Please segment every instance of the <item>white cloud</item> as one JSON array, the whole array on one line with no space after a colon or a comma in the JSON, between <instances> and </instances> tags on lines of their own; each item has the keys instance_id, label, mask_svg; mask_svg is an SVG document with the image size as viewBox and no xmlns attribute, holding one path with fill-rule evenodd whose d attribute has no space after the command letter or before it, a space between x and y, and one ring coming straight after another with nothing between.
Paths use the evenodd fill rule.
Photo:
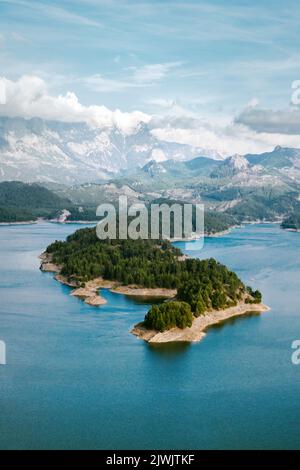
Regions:
<instances>
[{"instance_id":1,"label":"white cloud","mask_svg":"<svg viewBox=\"0 0 300 470\"><path fill-rule=\"evenodd\" d=\"M27 37L26 37L22 34L18 32L13 31L12 33L11 31L11 38L16 41L19 42L24 43L28 43L29 41Z\"/></svg>"},{"instance_id":2,"label":"white cloud","mask_svg":"<svg viewBox=\"0 0 300 470\"><path fill-rule=\"evenodd\" d=\"M45 81L37 76L24 76L15 82L4 78L0 78L0 115L5 116L14 117L18 116L26 118L39 117L43 119L64 121L65 122L86 122L91 125L102 127L108 127L115 125L125 132L130 132L142 121L147 123L151 117L139 111L135 111L130 113L124 113L119 110L112 111L104 106L90 105L92 106L85 106L80 103L76 95L72 92L68 92L64 95L53 96L49 94Z\"/></svg>"},{"instance_id":3,"label":"white cloud","mask_svg":"<svg viewBox=\"0 0 300 470\"><path fill-rule=\"evenodd\" d=\"M211 114L201 112L202 99L199 107L191 107L191 103L164 99L152 99L147 102L157 106L161 109L161 114L153 116L149 124L154 135L161 139L192 145L210 150L216 150L219 154L224 156L236 153L242 154L251 153L258 153L271 150L277 145L300 148L300 110L275 111L269 110L261 110L257 108L259 103L257 98L253 98L245 109L236 117L217 113Z\"/></svg>"},{"instance_id":4,"label":"white cloud","mask_svg":"<svg viewBox=\"0 0 300 470\"><path fill-rule=\"evenodd\" d=\"M300 111L290 111L283 113L277 111L263 110L248 106L235 120L228 116L204 116L198 111L190 110L174 100L159 99L153 100L164 112L151 115L139 111L125 112L118 110L113 111L104 106L91 105L87 106L80 103L76 95L70 91L63 95L54 96L50 94L45 81L38 76L22 76L19 80L15 81L0 77L0 115L12 117L20 116L26 118L39 117L43 119L71 122L85 122L90 125L104 128L115 126L124 132L131 133L135 130L140 122L147 123L152 133L161 139L176 142L188 144L209 150L213 150L224 156L236 153L257 153L270 150L277 145L295 147L300 147L300 137L297 133L300 125Z\"/></svg>"},{"instance_id":5,"label":"white cloud","mask_svg":"<svg viewBox=\"0 0 300 470\"><path fill-rule=\"evenodd\" d=\"M169 62L171 63L153 64L149 64L139 67L133 66L125 68L125 78L121 79L116 79L105 77L100 74L96 74L78 79L76 81L84 85L93 91L102 92L120 92L129 89L147 87L151 86L160 81L168 75L174 67L178 67L183 63L179 62ZM117 56L117 61L120 61L120 56Z\"/></svg>"},{"instance_id":6,"label":"white cloud","mask_svg":"<svg viewBox=\"0 0 300 470\"><path fill-rule=\"evenodd\" d=\"M193 120L189 129L187 117L182 124L178 117L177 124L173 117L172 125L165 126L165 122L160 124L160 127L153 128L152 132L158 138L172 142L174 141L185 144L188 144L208 150L213 150L224 157L233 154L259 153L272 150L276 145L280 145L284 147L291 147L300 148L300 135L288 135L281 133L256 132L241 124L233 123L223 127L214 125L207 122L197 121Z\"/></svg>"},{"instance_id":7,"label":"white cloud","mask_svg":"<svg viewBox=\"0 0 300 470\"><path fill-rule=\"evenodd\" d=\"M143 87L147 85L141 83L135 83L134 81L126 80L117 80L104 77L98 73L93 75L89 76L76 80L83 84L87 87L94 91L101 92L120 92L130 88Z\"/></svg>"},{"instance_id":8,"label":"white cloud","mask_svg":"<svg viewBox=\"0 0 300 470\"><path fill-rule=\"evenodd\" d=\"M146 103L165 109L171 109L175 104L176 103L175 100L171 99L159 98L155 98L151 99L145 100Z\"/></svg>"},{"instance_id":9,"label":"white cloud","mask_svg":"<svg viewBox=\"0 0 300 470\"><path fill-rule=\"evenodd\" d=\"M300 135L300 109L275 110L259 108L255 106L248 107L236 118L235 122L238 123L243 124L253 130L260 133L262 132L274 134L281 134Z\"/></svg>"},{"instance_id":10,"label":"white cloud","mask_svg":"<svg viewBox=\"0 0 300 470\"><path fill-rule=\"evenodd\" d=\"M176 61L177 62L172 62L152 64L147 64L140 67L133 66L128 69L133 71L133 79L137 82L153 82L162 80L166 76L168 75L171 70L182 65L182 62Z\"/></svg>"},{"instance_id":11,"label":"white cloud","mask_svg":"<svg viewBox=\"0 0 300 470\"><path fill-rule=\"evenodd\" d=\"M189 109L189 107L171 100L151 100L163 109L163 114L153 116L149 124L154 135L164 140L177 142L216 151L219 155L226 156L234 154L258 153L271 150L277 145L300 148L300 110L284 112L268 111L268 116L258 114L256 122L253 114L257 112L258 99L253 99L244 111L237 117L222 115L204 115L199 111ZM254 117L250 127L250 119L246 120L246 115ZM290 131L298 129L298 133Z\"/></svg>"},{"instance_id":12,"label":"white cloud","mask_svg":"<svg viewBox=\"0 0 300 470\"><path fill-rule=\"evenodd\" d=\"M29 9L47 15L48 18L51 17L56 20L62 21L84 26L88 26L101 27L102 25L100 22L93 19L88 18L82 15L77 14L58 6L48 4L43 4L39 2L23 0L0 0L1 2L6 3L10 3L24 7L28 10Z\"/></svg>"},{"instance_id":13,"label":"white cloud","mask_svg":"<svg viewBox=\"0 0 300 470\"><path fill-rule=\"evenodd\" d=\"M5 104L6 100L6 89L4 81L0 79L0 105Z\"/></svg>"}]
</instances>

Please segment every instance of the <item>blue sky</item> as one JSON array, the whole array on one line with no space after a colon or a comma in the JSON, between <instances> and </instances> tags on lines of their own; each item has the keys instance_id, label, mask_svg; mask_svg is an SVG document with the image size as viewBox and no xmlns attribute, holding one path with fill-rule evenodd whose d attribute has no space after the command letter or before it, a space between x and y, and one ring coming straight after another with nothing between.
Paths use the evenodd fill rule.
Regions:
<instances>
[{"instance_id":1,"label":"blue sky","mask_svg":"<svg viewBox=\"0 0 300 470\"><path fill-rule=\"evenodd\" d=\"M123 111L139 110L151 114L185 114L202 119L235 119L249 104L275 110L288 108L291 95L291 83L300 78L300 2L289 0L284 2L275 0L246 1L146 0L68 0L60 1L0 0L0 75L14 81L25 75L33 75L44 79L50 94L57 95L73 91L82 105L103 105L111 109L119 108Z\"/></svg>"},{"instance_id":2,"label":"blue sky","mask_svg":"<svg viewBox=\"0 0 300 470\"><path fill-rule=\"evenodd\" d=\"M210 108L243 106L255 96L267 105L288 105L291 82L298 78L300 65L299 41L300 11L300 2L254 1L163 1L83 0L60 1L0 0L1 62L1 73L13 79L25 73L36 73L46 77L57 91L64 91L72 87L83 102L103 104L128 110L135 108L149 110L149 101L161 99L186 101L195 100L198 106L204 105Z\"/></svg>"}]
</instances>

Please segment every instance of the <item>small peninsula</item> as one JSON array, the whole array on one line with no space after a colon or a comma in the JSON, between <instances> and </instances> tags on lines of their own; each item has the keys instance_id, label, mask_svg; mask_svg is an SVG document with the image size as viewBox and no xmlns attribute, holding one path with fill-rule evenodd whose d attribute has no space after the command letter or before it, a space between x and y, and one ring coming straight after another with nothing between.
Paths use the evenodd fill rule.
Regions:
<instances>
[{"instance_id":1,"label":"small peninsula","mask_svg":"<svg viewBox=\"0 0 300 470\"><path fill-rule=\"evenodd\" d=\"M207 329L212 326L216 325L232 318L256 313L257 314L270 310L269 307L261 303L252 304L250 307L248 303L241 301L235 306L219 310L212 310L205 313L198 317L193 317L191 326L180 328L177 326L171 328L164 331L160 331L153 329L149 329L145 326L145 322L135 325L131 332L138 337L150 343L184 342L197 342L204 338Z\"/></svg>"},{"instance_id":2,"label":"small peninsula","mask_svg":"<svg viewBox=\"0 0 300 470\"><path fill-rule=\"evenodd\" d=\"M245 286L235 273L213 259L200 260L187 257L167 240L119 240L98 240L95 228L87 228L78 230L64 241L56 241L47 247L46 251L41 256L42 261L41 270L54 272L57 280L73 288L71 295L81 298L90 305L99 306L106 302L99 292L100 288L109 288L114 292L132 296L154 297L162 299L161 303L152 305L143 322L133 328L132 333L147 342L198 341L203 337L206 328L229 318L252 312L263 312L269 308L261 303L261 292Z\"/></svg>"},{"instance_id":3,"label":"small peninsula","mask_svg":"<svg viewBox=\"0 0 300 470\"><path fill-rule=\"evenodd\" d=\"M289 231L300 232L300 211L295 211L287 217L282 221L281 227Z\"/></svg>"}]
</instances>

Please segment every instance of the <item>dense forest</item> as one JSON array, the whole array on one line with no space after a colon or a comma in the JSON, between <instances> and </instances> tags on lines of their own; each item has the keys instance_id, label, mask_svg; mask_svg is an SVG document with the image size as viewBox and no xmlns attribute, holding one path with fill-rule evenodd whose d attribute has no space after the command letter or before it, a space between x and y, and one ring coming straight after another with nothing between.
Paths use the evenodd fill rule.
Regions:
<instances>
[{"instance_id":1,"label":"dense forest","mask_svg":"<svg viewBox=\"0 0 300 470\"><path fill-rule=\"evenodd\" d=\"M97 277L117 281L123 285L134 285L147 288L166 288L177 289L177 298L175 302L164 303L159 306L152 307L145 318L146 326L162 331L175 325L181 328L190 324L191 315L198 316L212 309L221 309L236 305L238 301L245 297L249 303L259 301L261 297L259 291L254 292L245 286L235 273L213 259L202 260L190 258L182 258L182 252L166 240L108 240L98 240L95 228L79 229L64 241L57 241L48 246L47 253L52 254L53 262L62 265L62 274L82 285L87 281Z\"/></svg>"},{"instance_id":2,"label":"dense forest","mask_svg":"<svg viewBox=\"0 0 300 470\"><path fill-rule=\"evenodd\" d=\"M0 222L16 222L36 220L39 217L47 219L55 219L59 217L64 208L70 213L67 217L67 221L94 221L100 219L96 215L96 202L92 205L83 205L72 202L63 195L58 195L52 190L35 183L30 184L17 181L0 182ZM232 216L228 214L207 211L205 213L204 224L205 234L211 234L226 230L236 224L237 220ZM171 204L179 202L165 199L152 201L159 204L166 203ZM115 203L117 213L118 211L117 203Z\"/></svg>"},{"instance_id":3,"label":"dense forest","mask_svg":"<svg viewBox=\"0 0 300 470\"><path fill-rule=\"evenodd\" d=\"M232 216L232 215L220 212L205 211L204 224L204 228L205 234L209 235L225 231L238 224L238 220ZM66 207L70 214L66 220L73 221L79 220L84 221L95 221L100 219L96 214L97 206L80 206L68 206ZM152 201L152 203L159 204L167 204L170 206L174 204L179 204L183 205L183 203L178 201L160 198L162 199ZM146 204L149 215L149 228L151 221L150 216L151 212L151 208L149 204ZM171 217L171 237L173 234L173 220ZM116 210L117 218L118 220L118 203L114 204ZM195 230L195 214L193 214L193 230ZM58 210L55 217L59 217L59 211ZM132 217L128 217L128 222L134 218Z\"/></svg>"},{"instance_id":4,"label":"dense forest","mask_svg":"<svg viewBox=\"0 0 300 470\"><path fill-rule=\"evenodd\" d=\"M296 211L282 221L281 227L285 229L300 230L300 210L298 211Z\"/></svg>"},{"instance_id":5,"label":"dense forest","mask_svg":"<svg viewBox=\"0 0 300 470\"><path fill-rule=\"evenodd\" d=\"M205 234L210 235L220 232L224 232L234 226L239 224L239 220L229 213L213 211L205 209L204 220L204 230ZM170 205L177 204L184 206L184 202L174 199L158 198L151 201L151 204L166 204ZM193 210L193 230L195 230L196 223L195 216L195 204ZM172 219L171 221L171 234L172 232ZM150 212L150 206L149 208L149 214Z\"/></svg>"},{"instance_id":6,"label":"dense forest","mask_svg":"<svg viewBox=\"0 0 300 470\"><path fill-rule=\"evenodd\" d=\"M0 222L3 223L29 222L35 220L35 216L29 211L25 209L21 209L14 207L11 208L7 207L0 206Z\"/></svg>"},{"instance_id":7,"label":"dense forest","mask_svg":"<svg viewBox=\"0 0 300 470\"><path fill-rule=\"evenodd\" d=\"M210 235L220 232L223 232L240 223L238 219L231 215L226 213L220 212L205 211L204 226L205 234Z\"/></svg>"},{"instance_id":8,"label":"dense forest","mask_svg":"<svg viewBox=\"0 0 300 470\"><path fill-rule=\"evenodd\" d=\"M0 222L17 222L35 220L39 217L49 218L59 209L63 209L70 202L61 198L46 188L37 184L28 184L17 181L13 181L9 182L0 182Z\"/></svg>"},{"instance_id":9,"label":"dense forest","mask_svg":"<svg viewBox=\"0 0 300 470\"><path fill-rule=\"evenodd\" d=\"M191 306L187 302L173 301L169 301L171 302L166 302L160 305L153 305L148 312L145 317L144 326L149 329L153 329L159 331L164 331L174 327L182 328L191 327L193 319L193 314L191 310Z\"/></svg>"},{"instance_id":10,"label":"dense forest","mask_svg":"<svg viewBox=\"0 0 300 470\"><path fill-rule=\"evenodd\" d=\"M67 210L70 212L70 213L67 219L69 221L94 221L99 220L99 218L96 214L96 207L94 208L88 208L80 206L78 207L73 206L73 207L68 206Z\"/></svg>"},{"instance_id":11,"label":"dense forest","mask_svg":"<svg viewBox=\"0 0 300 470\"><path fill-rule=\"evenodd\" d=\"M232 208L228 209L227 213L231 215L241 222L247 221L260 220L274 221L276 218L281 217L288 212L297 210L300 211L300 203L296 198L296 193L288 193L290 194L278 195L256 195L245 197L242 201Z\"/></svg>"}]
</instances>

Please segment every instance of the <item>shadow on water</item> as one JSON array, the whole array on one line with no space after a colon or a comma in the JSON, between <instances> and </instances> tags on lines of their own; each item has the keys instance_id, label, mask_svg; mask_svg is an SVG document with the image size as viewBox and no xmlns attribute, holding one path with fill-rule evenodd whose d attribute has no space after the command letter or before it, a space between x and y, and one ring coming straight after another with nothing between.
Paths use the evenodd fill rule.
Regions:
<instances>
[{"instance_id":1,"label":"shadow on water","mask_svg":"<svg viewBox=\"0 0 300 470\"><path fill-rule=\"evenodd\" d=\"M153 354L159 356L169 359L175 358L176 357L185 353L190 349L191 343L187 342L171 342L167 343L157 343L155 344L147 343L148 350Z\"/></svg>"},{"instance_id":2,"label":"shadow on water","mask_svg":"<svg viewBox=\"0 0 300 470\"><path fill-rule=\"evenodd\" d=\"M107 288L102 288L98 291L101 296L105 298L110 305L111 306L117 306L121 304L138 305L145 305L150 308L152 304L157 304L161 303L165 300L165 297L141 296L130 295L114 292Z\"/></svg>"},{"instance_id":3,"label":"shadow on water","mask_svg":"<svg viewBox=\"0 0 300 470\"><path fill-rule=\"evenodd\" d=\"M139 296L127 295L125 296L136 304L140 304L143 305L147 304L148 305L159 304L165 301L166 299L165 297L161 297L145 296Z\"/></svg>"},{"instance_id":4,"label":"shadow on water","mask_svg":"<svg viewBox=\"0 0 300 470\"><path fill-rule=\"evenodd\" d=\"M193 343L187 342L180 342L158 343L147 343L148 352L158 356L162 357L160 358L172 359L178 356L183 355L188 352L191 347ZM233 317L222 321L214 325L207 327L205 333L209 334L209 330L221 331L224 327L233 325L240 322L246 321L250 319L260 319L261 315L259 312L249 311L248 313Z\"/></svg>"},{"instance_id":5,"label":"shadow on water","mask_svg":"<svg viewBox=\"0 0 300 470\"><path fill-rule=\"evenodd\" d=\"M244 322L242 321L247 321L251 318L254 319L254 318L258 319L261 318L261 314L262 313L253 311L248 311L250 312L226 319L208 327L207 326L206 332L212 329L216 330L220 330L227 326L231 326L237 323Z\"/></svg>"}]
</instances>

